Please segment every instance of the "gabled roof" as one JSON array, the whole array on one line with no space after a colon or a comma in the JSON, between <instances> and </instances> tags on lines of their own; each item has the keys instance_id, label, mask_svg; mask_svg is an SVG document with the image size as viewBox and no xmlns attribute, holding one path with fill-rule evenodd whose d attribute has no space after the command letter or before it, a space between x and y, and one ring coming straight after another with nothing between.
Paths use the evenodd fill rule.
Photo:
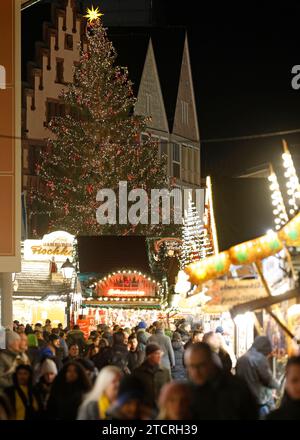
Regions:
<instances>
[{"instance_id":1,"label":"gabled roof","mask_svg":"<svg viewBox=\"0 0 300 440\"><path fill-rule=\"evenodd\" d=\"M226 178L211 176L214 216L216 225L218 242L220 251L226 250L232 246L255 238L265 234L270 229L274 229L274 224L269 186L268 180L263 178L259 179L249 178Z\"/></svg>"},{"instance_id":2,"label":"gabled roof","mask_svg":"<svg viewBox=\"0 0 300 440\"><path fill-rule=\"evenodd\" d=\"M49 3L38 3L21 12L21 28L22 34L21 45L22 63L21 61L22 71L22 81L27 81L27 74L28 62L35 62L36 58L36 43L43 41L43 31L45 22L51 22L52 18L52 5Z\"/></svg>"},{"instance_id":3,"label":"gabled roof","mask_svg":"<svg viewBox=\"0 0 300 440\"><path fill-rule=\"evenodd\" d=\"M182 63L184 44L186 33L185 28L179 27L160 28L153 29L151 34L158 72L168 120L170 133L172 131L175 114L181 69Z\"/></svg>"},{"instance_id":4,"label":"gabled roof","mask_svg":"<svg viewBox=\"0 0 300 440\"><path fill-rule=\"evenodd\" d=\"M170 131L172 130L176 107L184 44L186 32L185 28L179 27L150 28L142 27L114 27L108 29L108 35L118 53L118 57L115 63L128 67L129 77L134 83L134 92L136 96L139 88L146 57L150 37L153 44L154 53L166 112Z\"/></svg>"}]
</instances>

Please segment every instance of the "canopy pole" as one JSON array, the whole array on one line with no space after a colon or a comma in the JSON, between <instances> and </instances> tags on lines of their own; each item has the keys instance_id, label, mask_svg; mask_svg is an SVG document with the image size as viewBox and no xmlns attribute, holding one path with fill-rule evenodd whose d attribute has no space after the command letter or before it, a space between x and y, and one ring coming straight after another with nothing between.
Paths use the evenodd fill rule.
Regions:
<instances>
[{"instance_id":1,"label":"canopy pole","mask_svg":"<svg viewBox=\"0 0 300 440\"><path fill-rule=\"evenodd\" d=\"M267 312L276 322L285 333L288 336L293 339L294 339L295 336L293 334L288 328L274 313L271 308L272 307L267 307L266 310ZM267 293L270 298L272 296L271 291L267 282L263 274L261 267L261 262L255 262L255 266L258 274L263 285Z\"/></svg>"}]
</instances>

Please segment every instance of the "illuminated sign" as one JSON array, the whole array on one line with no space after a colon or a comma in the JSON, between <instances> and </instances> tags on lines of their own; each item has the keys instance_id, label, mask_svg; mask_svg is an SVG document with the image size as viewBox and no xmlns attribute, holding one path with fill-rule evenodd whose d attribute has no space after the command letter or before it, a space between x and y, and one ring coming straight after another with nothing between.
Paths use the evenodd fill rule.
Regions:
<instances>
[{"instance_id":1,"label":"illuminated sign","mask_svg":"<svg viewBox=\"0 0 300 440\"><path fill-rule=\"evenodd\" d=\"M166 246L168 255L171 256L180 253L181 250L182 240L177 238L171 237L167 237L169 238L163 238L155 242L154 245L155 252L158 254L160 250L160 248L164 243Z\"/></svg>"},{"instance_id":2,"label":"illuminated sign","mask_svg":"<svg viewBox=\"0 0 300 440\"><path fill-rule=\"evenodd\" d=\"M24 240L24 260L35 261L48 260L54 257L57 262L64 262L68 258L71 260L73 256L73 250L74 236L66 232L62 231L58 231L45 235L42 240Z\"/></svg>"},{"instance_id":3,"label":"illuminated sign","mask_svg":"<svg viewBox=\"0 0 300 440\"><path fill-rule=\"evenodd\" d=\"M155 296L159 289L159 283L152 279L148 276L136 271L120 271L109 275L101 280L97 284L97 292L98 296L141 296Z\"/></svg>"},{"instance_id":4,"label":"illuminated sign","mask_svg":"<svg viewBox=\"0 0 300 440\"><path fill-rule=\"evenodd\" d=\"M141 290L129 290L113 289L109 289L108 294L109 296L116 295L128 295L141 296L145 296L145 291Z\"/></svg>"}]
</instances>

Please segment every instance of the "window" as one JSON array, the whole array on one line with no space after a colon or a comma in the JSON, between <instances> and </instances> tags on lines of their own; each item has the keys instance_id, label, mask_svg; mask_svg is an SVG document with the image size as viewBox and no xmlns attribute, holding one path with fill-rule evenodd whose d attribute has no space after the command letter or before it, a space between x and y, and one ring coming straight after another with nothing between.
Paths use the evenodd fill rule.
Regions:
<instances>
[{"instance_id":1,"label":"window","mask_svg":"<svg viewBox=\"0 0 300 440\"><path fill-rule=\"evenodd\" d=\"M41 147L36 145L31 145L29 146L28 157L28 166L29 174L32 175L36 175L36 166L38 162L40 154Z\"/></svg>"},{"instance_id":2,"label":"window","mask_svg":"<svg viewBox=\"0 0 300 440\"><path fill-rule=\"evenodd\" d=\"M62 60L57 60L56 69L56 82L59 83L64 83L64 61Z\"/></svg>"},{"instance_id":3,"label":"window","mask_svg":"<svg viewBox=\"0 0 300 440\"><path fill-rule=\"evenodd\" d=\"M152 98L150 94L146 93L146 115L151 115L151 98Z\"/></svg>"},{"instance_id":4,"label":"window","mask_svg":"<svg viewBox=\"0 0 300 440\"><path fill-rule=\"evenodd\" d=\"M181 150L182 156L182 161L181 159L183 169L186 170L188 167L188 146L186 145L182 145L182 152Z\"/></svg>"},{"instance_id":5,"label":"window","mask_svg":"<svg viewBox=\"0 0 300 440\"><path fill-rule=\"evenodd\" d=\"M173 143L173 161L180 162L180 145L176 143Z\"/></svg>"},{"instance_id":6,"label":"window","mask_svg":"<svg viewBox=\"0 0 300 440\"><path fill-rule=\"evenodd\" d=\"M46 116L47 125L48 125L52 118L55 117L60 116L64 117L65 115L65 105L57 101L53 101L49 100L47 101Z\"/></svg>"},{"instance_id":7,"label":"window","mask_svg":"<svg viewBox=\"0 0 300 440\"><path fill-rule=\"evenodd\" d=\"M164 155L168 155L168 141L165 139L161 139L160 142L160 156Z\"/></svg>"},{"instance_id":8,"label":"window","mask_svg":"<svg viewBox=\"0 0 300 440\"><path fill-rule=\"evenodd\" d=\"M180 145L176 143L173 143L173 158L172 156L173 162L173 167L172 165L173 171L173 176L177 178L180 178Z\"/></svg>"},{"instance_id":9,"label":"window","mask_svg":"<svg viewBox=\"0 0 300 440\"><path fill-rule=\"evenodd\" d=\"M72 50L73 50L73 36L70 34L66 34L65 37L65 49Z\"/></svg>"},{"instance_id":10,"label":"window","mask_svg":"<svg viewBox=\"0 0 300 440\"><path fill-rule=\"evenodd\" d=\"M188 112L189 108L189 104L186 102L182 100L181 102L182 120L182 124L187 125L188 125L188 120L189 116Z\"/></svg>"}]
</instances>

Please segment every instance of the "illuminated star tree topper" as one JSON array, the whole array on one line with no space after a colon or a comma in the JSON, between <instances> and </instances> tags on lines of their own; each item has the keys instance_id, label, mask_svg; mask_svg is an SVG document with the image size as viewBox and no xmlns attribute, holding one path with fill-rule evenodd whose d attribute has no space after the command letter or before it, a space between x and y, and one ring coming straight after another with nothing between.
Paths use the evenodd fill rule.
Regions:
<instances>
[{"instance_id":1,"label":"illuminated star tree topper","mask_svg":"<svg viewBox=\"0 0 300 440\"><path fill-rule=\"evenodd\" d=\"M99 6L95 9L93 5L92 8L87 8L87 14L83 17L87 18L90 23L97 20L103 16L104 14L100 12Z\"/></svg>"}]
</instances>

